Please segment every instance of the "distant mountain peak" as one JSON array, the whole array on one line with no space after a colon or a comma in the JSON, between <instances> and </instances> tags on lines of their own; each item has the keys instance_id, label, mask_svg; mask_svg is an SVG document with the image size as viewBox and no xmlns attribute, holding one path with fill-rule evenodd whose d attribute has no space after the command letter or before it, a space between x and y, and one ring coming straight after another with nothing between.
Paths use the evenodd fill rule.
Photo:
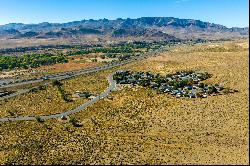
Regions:
<instances>
[{"instance_id":1,"label":"distant mountain peak","mask_svg":"<svg viewBox=\"0 0 250 166\"><path fill-rule=\"evenodd\" d=\"M198 20L190 19L181 19L173 17L143 17L134 19L128 18L124 19L118 18L114 20L110 20L105 18L97 20L92 19L86 20L76 21L64 23L54 23L44 22L37 24L33 24L11 23L4 25L0 25L0 37L9 33L5 30L11 30L9 35L13 35L14 31L13 30L16 30L22 34L17 34L17 36L22 37L27 37L25 36L34 37L62 37L76 35L86 35L90 34L99 35L109 35L114 37L127 36L132 36L136 37L145 35L150 36L156 36L160 37L167 36L163 34L172 35L179 38L193 38L195 35L197 38L222 37L238 37L247 36L249 32L249 28L239 28L235 27L231 28L218 24L211 23Z\"/></svg>"}]
</instances>

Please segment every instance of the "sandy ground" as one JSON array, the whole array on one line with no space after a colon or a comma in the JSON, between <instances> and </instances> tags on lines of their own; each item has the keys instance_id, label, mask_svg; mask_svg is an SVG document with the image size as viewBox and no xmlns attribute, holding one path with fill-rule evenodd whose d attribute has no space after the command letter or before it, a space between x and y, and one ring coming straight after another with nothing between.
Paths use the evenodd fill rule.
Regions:
<instances>
[{"instance_id":1,"label":"sandy ground","mask_svg":"<svg viewBox=\"0 0 250 166\"><path fill-rule=\"evenodd\" d=\"M74 115L82 126L77 128L68 123L63 123L57 120L50 120L43 123L33 122L22 122L0 123L0 163L33 164L250 164L248 155L249 147L248 135L249 127L248 116L249 106L249 52L243 48L224 50L208 50L206 46L182 46L172 51L153 58L121 67L123 69L131 69L137 71L147 71L164 74L189 69L205 71L214 75L205 82L209 83L221 83L226 87L239 90L239 92L225 95L214 96L203 99L175 98L167 94L157 94L150 89L127 87L112 93L111 97L103 100ZM20 107L23 107L21 102L11 101ZM75 81L75 85L83 79L88 79L83 77ZM2 103L1 108L8 104ZM92 82L93 87L98 82ZM74 86L72 81L69 88ZM22 101L22 97L17 100Z\"/></svg>"}]
</instances>

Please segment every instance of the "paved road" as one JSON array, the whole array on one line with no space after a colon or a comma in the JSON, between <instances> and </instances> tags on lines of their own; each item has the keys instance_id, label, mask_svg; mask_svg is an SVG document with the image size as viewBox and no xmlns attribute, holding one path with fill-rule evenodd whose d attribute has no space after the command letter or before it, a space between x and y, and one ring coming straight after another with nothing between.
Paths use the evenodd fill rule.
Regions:
<instances>
[{"instance_id":1,"label":"paved road","mask_svg":"<svg viewBox=\"0 0 250 166\"><path fill-rule=\"evenodd\" d=\"M69 111L57 114L50 115L38 116L42 119L45 120L59 118L63 116L68 116L68 115L76 113L84 109L94 103L102 99L103 98L107 97L112 91L116 89L116 83L113 79L113 75L112 73L109 77L108 75L109 86L105 91L93 99L85 103L74 109L70 110ZM0 118L0 122L15 121L20 121L24 120L25 121L32 120L36 120L36 116L24 116L24 117L6 118Z\"/></svg>"},{"instance_id":2,"label":"paved road","mask_svg":"<svg viewBox=\"0 0 250 166\"><path fill-rule=\"evenodd\" d=\"M121 62L118 62L96 67L87 68L79 70L72 71L60 73L55 74L47 75L48 78L52 80L56 79L60 81L61 80L69 79L80 75L92 73L99 71L105 70L120 66L136 61L144 59L150 56L154 56L159 50L157 51L153 51L149 52L142 56L132 58L128 60L125 60ZM4 85L0 86L0 90L1 89L18 86L22 85L26 85L34 83L44 82L45 80L41 78L35 78L34 80L30 80L22 82ZM20 95L30 92L31 89L22 89L16 92L6 96L0 97L0 101L3 100L7 99ZM47 85L50 83L46 83L42 85Z\"/></svg>"},{"instance_id":3,"label":"paved road","mask_svg":"<svg viewBox=\"0 0 250 166\"><path fill-rule=\"evenodd\" d=\"M50 78L52 79L56 79L60 81L63 80L72 78L80 75L92 73L99 71L106 70L111 68L120 66L128 63L132 61L131 60L124 61L116 64L114 64L106 65L98 67L85 69L75 72L75 74L68 74L63 73L59 75L57 73L57 76ZM1 97L0 96L0 101L3 100L7 99L20 95L30 92L30 91L32 88L28 89L22 89L14 93ZM45 81L42 79L38 79L40 80L29 81L21 83L11 84L3 87L5 88L10 87L14 87L20 85L30 84L33 83L41 82ZM50 83L46 83L42 85L47 85Z\"/></svg>"},{"instance_id":4,"label":"paved road","mask_svg":"<svg viewBox=\"0 0 250 166\"><path fill-rule=\"evenodd\" d=\"M54 79L61 80L67 79L78 76L84 74L91 73L99 71L104 70L123 65L127 64L131 62L144 59L150 56L154 56L158 53L162 51L159 50L154 52L149 52L148 54L128 60L123 61L118 63L105 65L103 66L90 68L79 70L74 73L74 72L75 71L56 74L56 78L55 76ZM113 74L108 77L109 84L110 84L108 88L105 91L95 98L72 110L63 113L51 115L39 116L42 119L46 120L48 119L59 118L64 115L66 116L80 111L85 108L103 98L108 96L116 87L116 82L112 79L113 75ZM5 118L0 118L0 122L13 121L17 121L26 120L24 121L31 120L36 120L36 116L27 116L25 117ZM30 89L27 89L20 92L15 93L5 97L6 98L14 97L15 96L29 92ZM50 83L46 83L43 85L47 85Z\"/></svg>"},{"instance_id":5,"label":"paved road","mask_svg":"<svg viewBox=\"0 0 250 166\"><path fill-rule=\"evenodd\" d=\"M47 75L46 77L49 79L53 80L54 79L60 80L67 79L80 75L94 72L108 69L126 64L137 60L141 60L147 57L157 55L155 54L161 52L165 49L159 49L154 51L150 51L141 56L138 57L134 57L128 60L123 61L109 64L101 66L94 67L71 71L59 73ZM46 80L41 77L37 77L39 78L36 78L28 80L19 80L19 82L17 83L11 83L4 85L0 85L0 89L8 88L13 87L24 85L32 84L34 83L38 83L46 81Z\"/></svg>"},{"instance_id":6,"label":"paved road","mask_svg":"<svg viewBox=\"0 0 250 166\"><path fill-rule=\"evenodd\" d=\"M19 90L14 93L12 93L8 95L0 97L0 101L3 100L17 96L30 92L31 89L22 89L20 90Z\"/></svg>"}]
</instances>

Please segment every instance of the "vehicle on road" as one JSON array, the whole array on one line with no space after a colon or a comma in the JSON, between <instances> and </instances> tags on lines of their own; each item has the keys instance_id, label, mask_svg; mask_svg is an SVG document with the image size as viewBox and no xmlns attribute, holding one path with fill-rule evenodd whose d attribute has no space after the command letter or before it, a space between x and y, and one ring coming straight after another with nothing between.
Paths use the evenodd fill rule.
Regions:
<instances>
[{"instance_id":1,"label":"vehicle on road","mask_svg":"<svg viewBox=\"0 0 250 166\"><path fill-rule=\"evenodd\" d=\"M67 117L64 115L62 115L61 118L63 120L67 120Z\"/></svg>"}]
</instances>

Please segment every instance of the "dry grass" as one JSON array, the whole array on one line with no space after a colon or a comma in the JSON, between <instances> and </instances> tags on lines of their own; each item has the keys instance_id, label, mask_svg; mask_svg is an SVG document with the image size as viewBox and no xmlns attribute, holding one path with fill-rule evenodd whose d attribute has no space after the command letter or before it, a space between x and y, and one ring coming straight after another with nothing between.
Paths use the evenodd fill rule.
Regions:
<instances>
[{"instance_id":1,"label":"dry grass","mask_svg":"<svg viewBox=\"0 0 250 166\"><path fill-rule=\"evenodd\" d=\"M42 90L36 93L29 93L22 96L19 96L6 101L0 101L0 107L1 105L0 114L1 117L10 116L9 111L16 112L16 115L42 115L53 114L67 111L89 100L86 99L79 99L72 102L66 102L63 100L58 92L57 88L50 85L46 90ZM64 88L67 93L72 94L77 90L82 91L89 91L95 94L99 94L108 86L108 82L106 78L109 72L108 70L103 72L99 73L85 75L69 80L61 82L64 84Z\"/></svg>"},{"instance_id":2,"label":"dry grass","mask_svg":"<svg viewBox=\"0 0 250 166\"><path fill-rule=\"evenodd\" d=\"M56 73L69 71L78 70L80 69L92 67L101 65L101 63L97 62L86 62L78 63L70 61L70 62L62 64L56 64L48 66L44 66L40 67L37 69L35 69L43 73Z\"/></svg>"},{"instance_id":3,"label":"dry grass","mask_svg":"<svg viewBox=\"0 0 250 166\"><path fill-rule=\"evenodd\" d=\"M0 72L0 78L12 78L19 77L23 79L27 79L39 77L49 74L51 74L63 72L78 70L91 67L98 66L102 65L104 63L100 62L91 62L88 57L87 59L85 56L84 60L75 60L78 58L74 58L67 63L60 63L52 65L47 66L43 66L36 68L29 69L15 70L3 72Z\"/></svg>"},{"instance_id":4,"label":"dry grass","mask_svg":"<svg viewBox=\"0 0 250 166\"><path fill-rule=\"evenodd\" d=\"M249 56L248 51L244 50L215 52L211 51L202 51L194 46L186 52L181 45L176 51L165 53L160 56L122 67L128 69L148 71L164 74L189 69L206 71L214 75L206 82L213 83L221 83L230 88L238 89L239 93L215 96L203 99L174 98L167 94L156 94L153 90L142 88L128 88L112 93L112 99L104 99L74 116L84 125L80 127L74 127L68 123L55 120L50 120L43 123L33 122L13 122L0 124L0 163L37 164L249 164L248 151L248 108L249 91L248 83L249 65L248 67ZM72 85L77 86L78 81Z\"/></svg>"}]
</instances>

